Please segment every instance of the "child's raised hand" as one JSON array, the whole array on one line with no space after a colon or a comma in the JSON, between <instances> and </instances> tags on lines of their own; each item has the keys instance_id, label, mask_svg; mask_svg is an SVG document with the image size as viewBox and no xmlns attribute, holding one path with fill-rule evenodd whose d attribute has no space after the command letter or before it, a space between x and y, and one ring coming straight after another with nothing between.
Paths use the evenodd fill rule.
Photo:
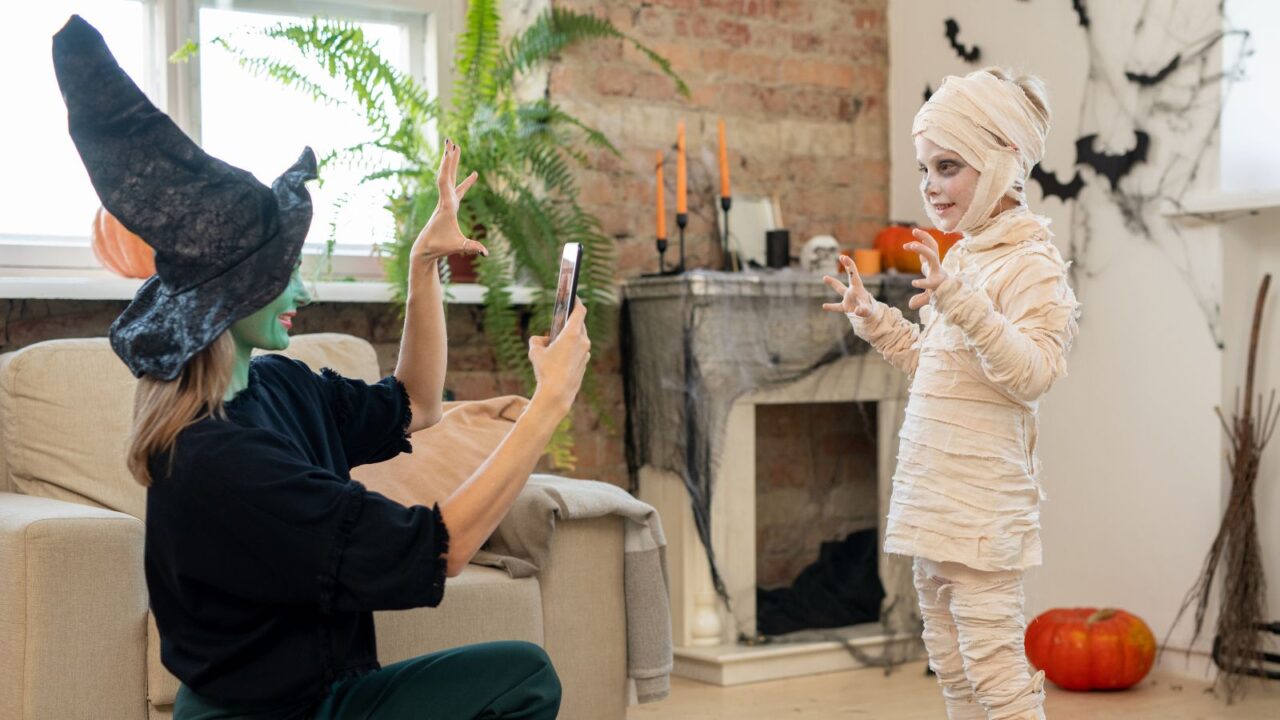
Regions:
<instances>
[{"instance_id":1,"label":"child's raised hand","mask_svg":"<svg viewBox=\"0 0 1280 720\"><path fill-rule=\"evenodd\" d=\"M941 264L937 242L931 235L921 229L915 229L911 232L917 240L902 246L906 249L917 253L921 259L921 264L925 277L912 281L912 285L924 291L909 299L909 308L917 310L930 302L932 298L932 294L948 277Z\"/></svg>"},{"instance_id":2,"label":"child's raised hand","mask_svg":"<svg viewBox=\"0 0 1280 720\"><path fill-rule=\"evenodd\" d=\"M875 300L865 288L852 258L848 256L841 256L841 262L847 273L849 283L848 287L833 277L829 276L824 276L824 282L843 297L840 303L827 303L823 305L823 310L847 314L852 313L864 318L871 316Z\"/></svg>"}]
</instances>

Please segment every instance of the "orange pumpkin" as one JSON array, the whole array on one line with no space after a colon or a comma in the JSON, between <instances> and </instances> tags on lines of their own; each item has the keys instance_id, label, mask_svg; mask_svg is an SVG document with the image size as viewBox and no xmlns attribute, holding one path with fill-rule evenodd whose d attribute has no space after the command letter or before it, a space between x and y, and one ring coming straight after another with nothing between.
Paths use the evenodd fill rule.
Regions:
<instances>
[{"instance_id":1,"label":"orange pumpkin","mask_svg":"<svg viewBox=\"0 0 1280 720\"><path fill-rule=\"evenodd\" d=\"M907 252L902 250L903 245L912 241L911 225L894 224L885 228L878 233L874 240L874 248L880 251L882 264L885 269L896 267L896 259L899 252Z\"/></svg>"},{"instance_id":2,"label":"orange pumpkin","mask_svg":"<svg viewBox=\"0 0 1280 720\"><path fill-rule=\"evenodd\" d=\"M154 250L135 234L126 229L116 218L103 208L100 207L95 215L92 236L92 249L99 262L110 271L127 278L148 278L155 274Z\"/></svg>"},{"instance_id":3,"label":"orange pumpkin","mask_svg":"<svg viewBox=\"0 0 1280 720\"><path fill-rule=\"evenodd\" d=\"M1151 630L1140 618L1119 609L1074 608L1050 610L1040 615L1028 626L1025 636L1026 655L1031 664L1044 671L1049 680L1065 690L1117 690L1132 687L1145 677L1154 663L1156 644Z\"/></svg>"},{"instance_id":4,"label":"orange pumpkin","mask_svg":"<svg viewBox=\"0 0 1280 720\"><path fill-rule=\"evenodd\" d=\"M912 274L922 274L921 258L917 253L903 249L906 244L914 241L913 231L916 226L901 224L896 224L883 229L875 238L875 248L881 251L882 263L885 268L893 267L902 272ZM948 250L963 237L961 233L945 233L935 228L929 228L925 230L935 238L939 246L940 259L944 258Z\"/></svg>"},{"instance_id":5,"label":"orange pumpkin","mask_svg":"<svg viewBox=\"0 0 1280 720\"><path fill-rule=\"evenodd\" d=\"M939 260L945 259L947 252L958 242L963 238L963 233L950 233L944 232L936 228L930 228L925 231L933 236L939 247Z\"/></svg>"}]
</instances>

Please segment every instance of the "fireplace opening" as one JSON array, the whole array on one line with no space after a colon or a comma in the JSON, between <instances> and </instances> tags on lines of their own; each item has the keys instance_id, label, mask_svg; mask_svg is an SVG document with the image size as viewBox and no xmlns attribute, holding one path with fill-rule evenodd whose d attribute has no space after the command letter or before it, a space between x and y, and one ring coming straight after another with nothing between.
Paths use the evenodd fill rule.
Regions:
<instances>
[{"instance_id":1,"label":"fireplace opening","mask_svg":"<svg viewBox=\"0 0 1280 720\"><path fill-rule=\"evenodd\" d=\"M756 528L757 630L763 635L777 635L809 629L823 629L877 622L884 593L878 570L877 406L875 402L847 402L839 403L756 405Z\"/></svg>"}]
</instances>

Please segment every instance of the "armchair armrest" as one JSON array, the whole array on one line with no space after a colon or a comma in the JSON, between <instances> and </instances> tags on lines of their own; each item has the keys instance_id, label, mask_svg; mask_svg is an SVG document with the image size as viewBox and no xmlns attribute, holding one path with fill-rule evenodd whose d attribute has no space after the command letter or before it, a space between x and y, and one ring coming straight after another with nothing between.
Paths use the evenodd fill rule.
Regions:
<instances>
[{"instance_id":1,"label":"armchair armrest","mask_svg":"<svg viewBox=\"0 0 1280 720\"><path fill-rule=\"evenodd\" d=\"M628 698L627 635L623 580L624 522L618 515L584 520L560 520L552 537L549 559L538 575L542 598L545 647L560 677L563 688L561 716L567 720L623 720Z\"/></svg>"},{"instance_id":2,"label":"armchair armrest","mask_svg":"<svg viewBox=\"0 0 1280 720\"><path fill-rule=\"evenodd\" d=\"M143 567L144 527L140 520L122 513L57 500L0 492L0 627L0 720L39 717L80 717L91 707L96 718L130 718L140 720L146 717L146 625L148 604Z\"/></svg>"}]
</instances>

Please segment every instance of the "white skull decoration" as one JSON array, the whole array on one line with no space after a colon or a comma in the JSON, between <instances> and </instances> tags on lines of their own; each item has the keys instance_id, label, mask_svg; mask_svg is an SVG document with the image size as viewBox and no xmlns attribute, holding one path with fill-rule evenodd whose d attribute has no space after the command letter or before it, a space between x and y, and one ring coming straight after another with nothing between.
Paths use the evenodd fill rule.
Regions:
<instances>
[{"instance_id":1,"label":"white skull decoration","mask_svg":"<svg viewBox=\"0 0 1280 720\"><path fill-rule=\"evenodd\" d=\"M800 256L800 265L805 271L826 273L834 271L839 253L839 246L837 241L834 237L827 235L820 235L811 238L803 245Z\"/></svg>"}]
</instances>

